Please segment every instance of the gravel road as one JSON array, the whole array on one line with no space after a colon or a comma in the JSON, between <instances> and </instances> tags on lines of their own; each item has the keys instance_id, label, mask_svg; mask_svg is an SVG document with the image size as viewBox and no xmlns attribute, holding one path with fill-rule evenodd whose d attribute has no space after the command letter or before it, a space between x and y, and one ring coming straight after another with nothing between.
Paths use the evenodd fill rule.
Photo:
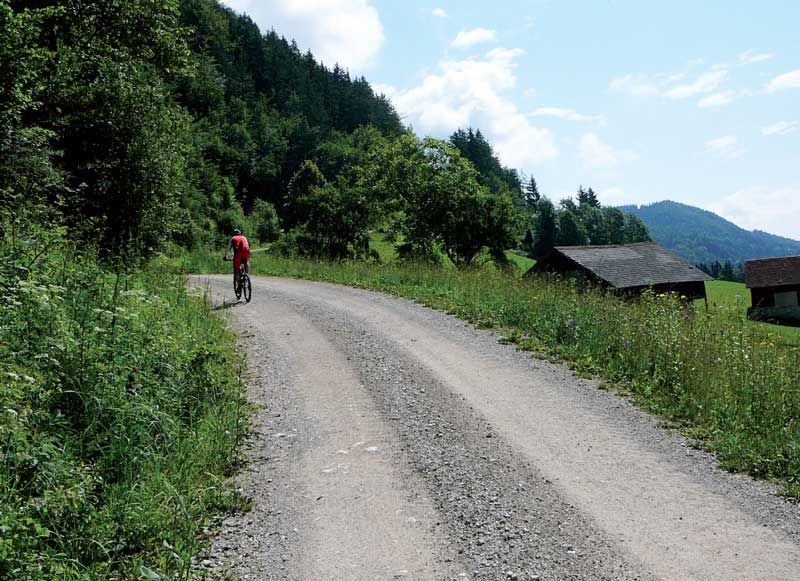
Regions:
<instances>
[{"instance_id":1,"label":"gravel road","mask_svg":"<svg viewBox=\"0 0 800 581\"><path fill-rule=\"evenodd\" d=\"M253 277L253 302L232 304L229 276L195 277L193 284L207 289L214 302L228 309L250 359L250 399L259 405L247 451L249 462L237 479L244 493L253 499L253 511L228 517L202 564L218 574L233 574L245 579L340 580L393 579L601 579L800 580L800 510L777 496L774 486L721 471L709 454L691 448L680 434L660 426L658 420L559 365L538 360L455 318L403 299L324 283Z\"/></svg>"}]
</instances>

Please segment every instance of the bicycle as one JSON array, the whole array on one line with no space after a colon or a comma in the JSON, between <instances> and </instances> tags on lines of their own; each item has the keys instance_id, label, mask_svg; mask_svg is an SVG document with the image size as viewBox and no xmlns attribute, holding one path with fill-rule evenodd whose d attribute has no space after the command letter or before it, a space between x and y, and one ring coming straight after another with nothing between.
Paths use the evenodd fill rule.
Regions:
<instances>
[{"instance_id":1,"label":"bicycle","mask_svg":"<svg viewBox=\"0 0 800 581\"><path fill-rule=\"evenodd\" d=\"M252 288L251 281L243 263L240 267L239 271L239 275L234 281L234 290L237 300L240 300L243 294L246 303L250 303L252 296ZM237 286L237 278L239 283Z\"/></svg>"}]
</instances>

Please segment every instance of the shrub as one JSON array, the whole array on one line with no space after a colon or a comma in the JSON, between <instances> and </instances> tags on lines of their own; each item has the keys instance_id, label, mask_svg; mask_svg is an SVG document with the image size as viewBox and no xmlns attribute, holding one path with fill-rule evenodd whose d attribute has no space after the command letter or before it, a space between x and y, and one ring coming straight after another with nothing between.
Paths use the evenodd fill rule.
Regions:
<instances>
[{"instance_id":1,"label":"shrub","mask_svg":"<svg viewBox=\"0 0 800 581\"><path fill-rule=\"evenodd\" d=\"M190 577L190 557L198 551L198 532L210 514L235 500L223 483L245 425L242 389L237 377L241 366L232 335L201 298L188 296L184 280L168 271L151 270L131 274L106 272L87 254L82 254L57 234L38 232L13 243L6 238L0 250L0 503L0 578L31 579L138 578L142 573Z\"/></svg>"}]
</instances>

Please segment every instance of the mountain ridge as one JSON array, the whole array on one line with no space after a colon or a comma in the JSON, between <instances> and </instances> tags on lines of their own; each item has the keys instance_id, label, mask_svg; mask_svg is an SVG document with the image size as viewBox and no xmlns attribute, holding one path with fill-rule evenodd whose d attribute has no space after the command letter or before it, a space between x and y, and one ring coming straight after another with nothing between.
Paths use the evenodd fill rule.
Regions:
<instances>
[{"instance_id":1,"label":"mountain ridge","mask_svg":"<svg viewBox=\"0 0 800 581\"><path fill-rule=\"evenodd\" d=\"M666 200L650 204L619 206L623 212L631 212L639 216L646 225L655 241L694 263L724 262L729 261L736 263L752 259L792 255L800 255L800 241L776 235L760 230L747 230L708 210L670 200Z\"/></svg>"}]
</instances>

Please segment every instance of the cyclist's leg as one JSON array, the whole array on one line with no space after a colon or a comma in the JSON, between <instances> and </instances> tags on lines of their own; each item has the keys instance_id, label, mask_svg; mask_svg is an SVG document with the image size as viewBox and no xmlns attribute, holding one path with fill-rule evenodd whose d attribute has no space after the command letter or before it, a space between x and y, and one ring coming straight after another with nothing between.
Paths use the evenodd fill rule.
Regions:
<instances>
[{"instance_id":1,"label":"cyclist's leg","mask_svg":"<svg viewBox=\"0 0 800 581\"><path fill-rule=\"evenodd\" d=\"M240 286L241 258L235 256L233 263L233 278L234 288L237 293Z\"/></svg>"}]
</instances>

